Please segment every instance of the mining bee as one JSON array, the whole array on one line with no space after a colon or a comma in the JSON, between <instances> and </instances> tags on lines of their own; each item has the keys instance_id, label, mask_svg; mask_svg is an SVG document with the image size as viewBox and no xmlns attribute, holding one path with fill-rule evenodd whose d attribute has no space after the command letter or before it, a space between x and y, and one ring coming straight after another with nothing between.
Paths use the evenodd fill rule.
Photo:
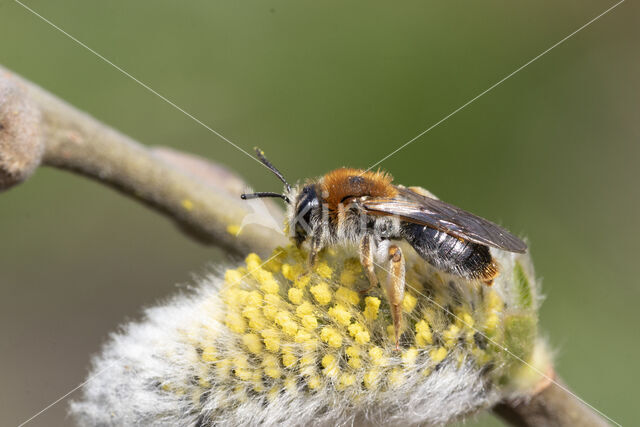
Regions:
<instances>
[{"instance_id":1,"label":"mining bee","mask_svg":"<svg viewBox=\"0 0 640 427\"><path fill-rule=\"evenodd\" d=\"M284 193L261 192L241 195L242 199L269 197L280 197L289 205L287 215L289 231L298 248L306 241L310 242L308 269L313 268L318 252L323 248L334 245L356 244L359 248L360 260L371 286L364 293L379 284L373 264L382 262L389 263L389 273L386 288L393 319L397 349L402 315L402 304L405 286L405 264L401 250L393 241L406 240L422 258L438 270L491 285L498 272L498 266L490 254L489 247L520 253L526 252L527 246L523 241L494 223L439 200L426 190L419 187L407 187L392 184L392 178L388 173L346 168L336 169L317 179L309 180L301 186L291 187L279 170L268 161L261 150L256 148L257 156L285 185Z\"/></svg>"}]
</instances>

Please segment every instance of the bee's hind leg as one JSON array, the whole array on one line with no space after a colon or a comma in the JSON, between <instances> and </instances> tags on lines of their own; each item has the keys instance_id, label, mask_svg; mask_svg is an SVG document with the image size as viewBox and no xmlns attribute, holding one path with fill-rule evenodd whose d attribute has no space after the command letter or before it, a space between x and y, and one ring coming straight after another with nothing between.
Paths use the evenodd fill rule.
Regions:
<instances>
[{"instance_id":1,"label":"bee's hind leg","mask_svg":"<svg viewBox=\"0 0 640 427\"><path fill-rule=\"evenodd\" d=\"M388 250L389 264L389 271L386 289L390 305L394 325L396 350L399 350L399 339L402 323L402 304L404 296L405 286L405 262L400 248L395 245L391 245Z\"/></svg>"},{"instance_id":2,"label":"bee's hind leg","mask_svg":"<svg viewBox=\"0 0 640 427\"><path fill-rule=\"evenodd\" d=\"M360 260L369 281L370 285L369 287L365 289L360 291L361 294L365 294L378 285L378 279L375 273L375 269L373 260L374 248L374 243L369 235L365 235L362 239L360 243Z\"/></svg>"}]
</instances>

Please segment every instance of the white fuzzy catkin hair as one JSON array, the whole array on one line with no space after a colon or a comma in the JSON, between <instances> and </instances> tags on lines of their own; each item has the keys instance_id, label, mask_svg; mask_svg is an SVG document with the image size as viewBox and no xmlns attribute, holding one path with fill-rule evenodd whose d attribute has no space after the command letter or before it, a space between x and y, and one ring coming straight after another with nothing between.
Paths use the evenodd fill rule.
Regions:
<instances>
[{"instance_id":1,"label":"white fuzzy catkin hair","mask_svg":"<svg viewBox=\"0 0 640 427\"><path fill-rule=\"evenodd\" d=\"M312 276L302 276L305 254L294 248L287 248L266 265L255 255L247 256L246 265L204 278L192 294L178 296L162 305L146 310L144 320L127 324L122 331L113 334L93 363L92 371L81 400L71 403L71 412L80 425L118 426L125 425L290 425L443 424L491 406L505 396L526 393L531 374L518 359L532 361L537 333L538 293L528 256L494 252L502 271L492 288L438 272L416 257L407 257L407 291L403 305L405 318L400 351L395 351L391 318L387 302L380 289L372 290L366 298L356 291L368 287L358 262L344 251L328 250Z\"/></svg>"}]
</instances>

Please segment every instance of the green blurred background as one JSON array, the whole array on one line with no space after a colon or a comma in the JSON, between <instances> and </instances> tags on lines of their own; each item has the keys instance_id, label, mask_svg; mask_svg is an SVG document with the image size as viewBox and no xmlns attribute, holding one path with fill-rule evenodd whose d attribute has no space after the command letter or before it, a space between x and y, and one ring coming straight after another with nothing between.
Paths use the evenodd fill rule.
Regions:
<instances>
[{"instance_id":1,"label":"green blurred background","mask_svg":"<svg viewBox=\"0 0 640 427\"><path fill-rule=\"evenodd\" d=\"M260 145L291 181L321 174L338 166L368 167L614 4L602 1L533 2L321 1L150 1L28 0L31 7L245 149ZM527 238L547 297L541 311L542 328L557 351L557 371L581 397L623 425L637 422L639 280L637 276L640 194L638 190L640 150L640 22L638 5L629 0L381 164L401 183L426 187L445 200L496 221ZM83 382L91 355L122 321L139 318L140 310L172 294L210 263L226 259L219 250L203 247L186 238L164 218L98 184L57 170L41 169L30 181L0 196L0 425L16 425ZM203 155L232 167L261 190L280 190L279 182L256 163L11 0L0 0L0 62L95 117L149 145L163 145ZM55 426L69 424L64 400L35 419L30 425ZM499 425L499 421L485 414L470 424Z\"/></svg>"}]
</instances>

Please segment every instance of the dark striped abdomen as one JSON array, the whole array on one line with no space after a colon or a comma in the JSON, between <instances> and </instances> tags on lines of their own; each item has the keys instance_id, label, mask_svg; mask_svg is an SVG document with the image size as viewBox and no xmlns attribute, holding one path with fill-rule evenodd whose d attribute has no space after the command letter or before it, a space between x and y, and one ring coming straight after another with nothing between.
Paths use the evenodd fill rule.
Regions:
<instances>
[{"instance_id":1,"label":"dark striped abdomen","mask_svg":"<svg viewBox=\"0 0 640 427\"><path fill-rule=\"evenodd\" d=\"M412 223L403 222L402 227L403 238L407 240L421 257L439 270L464 277L489 281L497 274L497 269L487 246L460 239L424 225Z\"/></svg>"}]
</instances>

